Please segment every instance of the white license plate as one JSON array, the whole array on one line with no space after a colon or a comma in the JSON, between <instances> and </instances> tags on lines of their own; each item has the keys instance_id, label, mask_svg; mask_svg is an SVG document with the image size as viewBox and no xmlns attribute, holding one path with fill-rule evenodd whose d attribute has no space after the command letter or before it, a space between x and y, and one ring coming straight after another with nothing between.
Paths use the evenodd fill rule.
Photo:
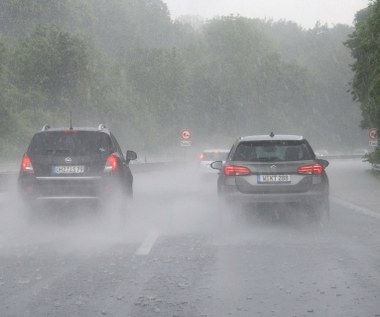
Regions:
<instances>
[{"instance_id":1,"label":"white license plate","mask_svg":"<svg viewBox=\"0 0 380 317\"><path fill-rule=\"evenodd\" d=\"M72 165L74 166L53 166L52 169L52 173L55 174L79 174L84 173L84 166L76 166Z\"/></svg>"},{"instance_id":2,"label":"white license plate","mask_svg":"<svg viewBox=\"0 0 380 317\"><path fill-rule=\"evenodd\" d=\"M290 175L258 175L257 178L258 183L261 184L272 184L285 183L289 183L291 182Z\"/></svg>"}]
</instances>

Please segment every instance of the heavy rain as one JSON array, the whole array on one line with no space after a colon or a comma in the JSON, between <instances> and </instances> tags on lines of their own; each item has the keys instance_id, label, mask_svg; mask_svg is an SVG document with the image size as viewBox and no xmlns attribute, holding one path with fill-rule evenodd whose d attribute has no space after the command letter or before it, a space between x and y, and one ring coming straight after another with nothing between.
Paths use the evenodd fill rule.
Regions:
<instances>
[{"instance_id":1,"label":"heavy rain","mask_svg":"<svg viewBox=\"0 0 380 317\"><path fill-rule=\"evenodd\" d=\"M378 131L380 127L379 67L380 1L223 0L219 1L161 0L1 0L0 11L0 317L34 316L218 317L223 316L380 316L380 161Z\"/></svg>"}]
</instances>

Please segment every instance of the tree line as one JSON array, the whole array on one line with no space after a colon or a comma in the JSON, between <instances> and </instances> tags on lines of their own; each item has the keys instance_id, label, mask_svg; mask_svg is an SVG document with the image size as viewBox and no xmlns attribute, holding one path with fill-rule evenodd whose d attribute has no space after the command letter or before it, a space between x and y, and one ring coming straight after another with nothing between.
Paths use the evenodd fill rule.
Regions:
<instances>
[{"instance_id":1,"label":"tree line","mask_svg":"<svg viewBox=\"0 0 380 317\"><path fill-rule=\"evenodd\" d=\"M352 69L355 74L351 83L351 92L353 99L359 102L362 113L362 119L361 124L362 128L376 128L380 134L380 0L371 2L367 8L357 13L356 17L355 30L349 37L345 44L350 49L355 61L352 65ZM380 147L377 147L377 150L366 156L370 163L375 163L380 164Z\"/></svg>"},{"instance_id":2,"label":"tree line","mask_svg":"<svg viewBox=\"0 0 380 317\"><path fill-rule=\"evenodd\" d=\"M0 5L0 155L19 152L37 129L45 123L55 126L68 126L68 113L72 110L75 125L96 125L101 121L110 126L124 144L144 152L157 152L178 147L179 132L183 127L193 130L193 144L198 145L226 146L235 136L268 132L305 134L317 147L342 147L358 146L364 139L359 128L360 113L357 101L362 102L362 95L353 89L357 102L347 92L353 73L349 66L355 64L349 48L355 41L357 29L344 25L329 26L317 24L313 29L306 30L294 23L286 21L275 22L234 16L221 17L199 23L195 28L186 17L173 21L165 4L160 0L16 0L3 0Z\"/></svg>"}]
</instances>

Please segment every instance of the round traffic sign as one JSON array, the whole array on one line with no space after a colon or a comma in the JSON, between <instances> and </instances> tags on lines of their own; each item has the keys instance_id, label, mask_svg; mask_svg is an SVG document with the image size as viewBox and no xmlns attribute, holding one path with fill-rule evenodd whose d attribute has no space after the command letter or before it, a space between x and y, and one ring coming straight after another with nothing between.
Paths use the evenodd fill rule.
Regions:
<instances>
[{"instance_id":1,"label":"round traffic sign","mask_svg":"<svg viewBox=\"0 0 380 317\"><path fill-rule=\"evenodd\" d=\"M378 139L377 129L375 128L371 128L370 130L369 128L368 136L369 134L369 139L373 140Z\"/></svg>"},{"instance_id":2,"label":"round traffic sign","mask_svg":"<svg viewBox=\"0 0 380 317\"><path fill-rule=\"evenodd\" d=\"M191 131L188 129L183 129L181 132L181 139L184 140L190 140L191 138Z\"/></svg>"}]
</instances>

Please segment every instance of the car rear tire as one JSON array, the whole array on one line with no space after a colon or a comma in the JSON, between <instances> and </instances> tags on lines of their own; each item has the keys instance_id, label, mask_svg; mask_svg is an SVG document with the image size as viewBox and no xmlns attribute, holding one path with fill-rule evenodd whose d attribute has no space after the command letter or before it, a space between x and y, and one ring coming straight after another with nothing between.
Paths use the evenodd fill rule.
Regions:
<instances>
[{"instance_id":1,"label":"car rear tire","mask_svg":"<svg viewBox=\"0 0 380 317\"><path fill-rule=\"evenodd\" d=\"M127 197L129 201L133 200L133 187L131 184L127 191Z\"/></svg>"},{"instance_id":2,"label":"car rear tire","mask_svg":"<svg viewBox=\"0 0 380 317\"><path fill-rule=\"evenodd\" d=\"M313 221L317 224L322 228L323 228L327 227L330 221L330 207L329 200L330 199L326 198L321 202L319 203L314 205L312 209L312 217Z\"/></svg>"}]
</instances>

